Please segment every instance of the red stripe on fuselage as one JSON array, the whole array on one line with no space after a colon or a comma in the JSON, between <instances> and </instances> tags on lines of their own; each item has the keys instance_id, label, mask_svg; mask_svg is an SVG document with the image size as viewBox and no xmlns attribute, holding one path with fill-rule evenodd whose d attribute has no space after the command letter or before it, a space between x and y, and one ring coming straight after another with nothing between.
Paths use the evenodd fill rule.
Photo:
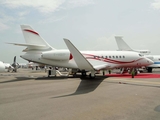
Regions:
<instances>
[{"instance_id":1,"label":"red stripe on fuselage","mask_svg":"<svg viewBox=\"0 0 160 120\"><path fill-rule=\"evenodd\" d=\"M127 62L123 61L112 60L108 59L104 58L106 59L102 58L104 59L100 58L102 59L90 57L86 57L86 59L92 59L101 61L110 63L119 64L124 64L131 63L141 60L142 59L144 58L142 58L135 60Z\"/></svg>"},{"instance_id":2,"label":"red stripe on fuselage","mask_svg":"<svg viewBox=\"0 0 160 120\"><path fill-rule=\"evenodd\" d=\"M25 29L23 30L34 34L39 35L38 33L32 30Z\"/></svg>"},{"instance_id":3,"label":"red stripe on fuselage","mask_svg":"<svg viewBox=\"0 0 160 120\"><path fill-rule=\"evenodd\" d=\"M142 59L144 58L142 58L135 60L127 62L123 61L114 60L106 58L100 57L96 55L86 54L82 54L90 57L86 57L86 59L91 59L100 60L100 61L112 63L117 64L124 64L131 63L141 60Z\"/></svg>"}]
</instances>

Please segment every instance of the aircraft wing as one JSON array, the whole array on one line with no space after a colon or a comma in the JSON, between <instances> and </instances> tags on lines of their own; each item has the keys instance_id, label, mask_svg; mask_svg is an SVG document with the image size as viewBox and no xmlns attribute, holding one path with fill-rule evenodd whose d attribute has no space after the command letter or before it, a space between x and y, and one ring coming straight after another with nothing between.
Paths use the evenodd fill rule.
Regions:
<instances>
[{"instance_id":1,"label":"aircraft wing","mask_svg":"<svg viewBox=\"0 0 160 120\"><path fill-rule=\"evenodd\" d=\"M73 56L74 59L79 69L84 70L98 70L106 68L108 65L103 63L102 65L102 62L98 62L98 63L93 60L87 60L80 52L69 40L64 38L64 40L68 48Z\"/></svg>"},{"instance_id":2,"label":"aircraft wing","mask_svg":"<svg viewBox=\"0 0 160 120\"><path fill-rule=\"evenodd\" d=\"M108 64L104 64L102 65L95 65L94 68L95 70L99 70L109 67Z\"/></svg>"},{"instance_id":3,"label":"aircraft wing","mask_svg":"<svg viewBox=\"0 0 160 120\"><path fill-rule=\"evenodd\" d=\"M34 47L45 47L45 45L41 45L29 44L25 44L13 43L8 43L6 44L11 44L21 46Z\"/></svg>"}]
</instances>

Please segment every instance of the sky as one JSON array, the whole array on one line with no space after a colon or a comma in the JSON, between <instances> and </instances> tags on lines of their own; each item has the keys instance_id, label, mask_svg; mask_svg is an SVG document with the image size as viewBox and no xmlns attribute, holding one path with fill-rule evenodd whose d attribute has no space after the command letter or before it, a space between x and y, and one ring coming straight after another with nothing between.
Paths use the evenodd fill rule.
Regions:
<instances>
[{"instance_id":1,"label":"sky","mask_svg":"<svg viewBox=\"0 0 160 120\"><path fill-rule=\"evenodd\" d=\"M27 63L27 61L19 57L20 55L25 54L21 51L26 48L22 46L17 46L6 44L6 42L17 43L25 43L25 41L20 28L20 24L27 24L31 26L36 31L52 46L57 49L65 49L67 48L62 38L67 38L80 50L117 50L118 48L114 36L117 35L123 36L124 41L132 48L135 49L151 50L151 54L160 55L160 0L0 0L0 49L1 47L0 56L0 61L9 63L13 63L14 56L17 56L17 63Z\"/></svg>"}]
</instances>

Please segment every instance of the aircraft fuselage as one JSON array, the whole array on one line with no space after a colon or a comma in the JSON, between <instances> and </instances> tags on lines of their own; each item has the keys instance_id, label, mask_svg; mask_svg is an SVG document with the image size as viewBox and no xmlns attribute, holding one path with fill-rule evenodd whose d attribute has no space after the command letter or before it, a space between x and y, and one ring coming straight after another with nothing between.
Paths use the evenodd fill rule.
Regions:
<instances>
[{"instance_id":1,"label":"aircraft fuselage","mask_svg":"<svg viewBox=\"0 0 160 120\"><path fill-rule=\"evenodd\" d=\"M150 64L151 64L151 62L150 60L145 58L138 53L134 52L126 51L81 51L84 57L92 63L96 64L97 62L97 66L99 64L106 64L107 62L107 69L110 68L131 67L135 67L146 66ZM78 69L78 67L72 56L72 55L69 50L63 50L64 52L64 54L58 50L53 50L50 51L50 55L47 59L47 57L44 58L45 52L41 51L32 51L28 52L23 55L21 55L21 57L29 61L40 63L48 65L56 66L61 67L74 68ZM66 59L56 59L62 57L66 56ZM58 53L56 55L55 51ZM53 54L53 58L52 56ZM61 54L58 54L59 53Z\"/></svg>"}]
</instances>

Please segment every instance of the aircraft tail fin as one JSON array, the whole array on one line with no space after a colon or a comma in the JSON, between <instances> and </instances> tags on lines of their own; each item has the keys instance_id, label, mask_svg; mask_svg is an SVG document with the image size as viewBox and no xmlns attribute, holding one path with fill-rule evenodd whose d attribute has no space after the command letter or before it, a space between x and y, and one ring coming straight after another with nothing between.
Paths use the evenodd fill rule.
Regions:
<instances>
[{"instance_id":1,"label":"aircraft tail fin","mask_svg":"<svg viewBox=\"0 0 160 120\"><path fill-rule=\"evenodd\" d=\"M15 65L16 63L16 57L15 55L13 62Z\"/></svg>"},{"instance_id":2,"label":"aircraft tail fin","mask_svg":"<svg viewBox=\"0 0 160 120\"><path fill-rule=\"evenodd\" d=\"M39 33L34 30L31 26L27 25L21 25L21 27L23 34L26 44L22 45L21 43L22 46L27 46L28 51L30 49L55 49L49 45L39 34Z\"/></svg>"},{"instance_id":3,"label":"aircraft tail fin","mask_svg":"<svg viewBox=\"0 0 160 120\"><path fill-rule=\"evenodd\" d=\"M15 72L17 72L17 70L19 67L19 65L16 61L16 55L13 60L13 62L11 66L10 67L12 68L9 68L9 72L11 70Z\"/></svg>"},{"instance_id":4,"label":"aircraft tail fin","mask_svg":"<svg viewBox=\"0 0 160 120\"><path fill-rule=\"evenodd\" d=\"M119 49L120 50L134 51L132 50L134 49L131 49L128 45L122 38L122 36L115 36L116 42Z\"/></svg>"}]
</instances>

